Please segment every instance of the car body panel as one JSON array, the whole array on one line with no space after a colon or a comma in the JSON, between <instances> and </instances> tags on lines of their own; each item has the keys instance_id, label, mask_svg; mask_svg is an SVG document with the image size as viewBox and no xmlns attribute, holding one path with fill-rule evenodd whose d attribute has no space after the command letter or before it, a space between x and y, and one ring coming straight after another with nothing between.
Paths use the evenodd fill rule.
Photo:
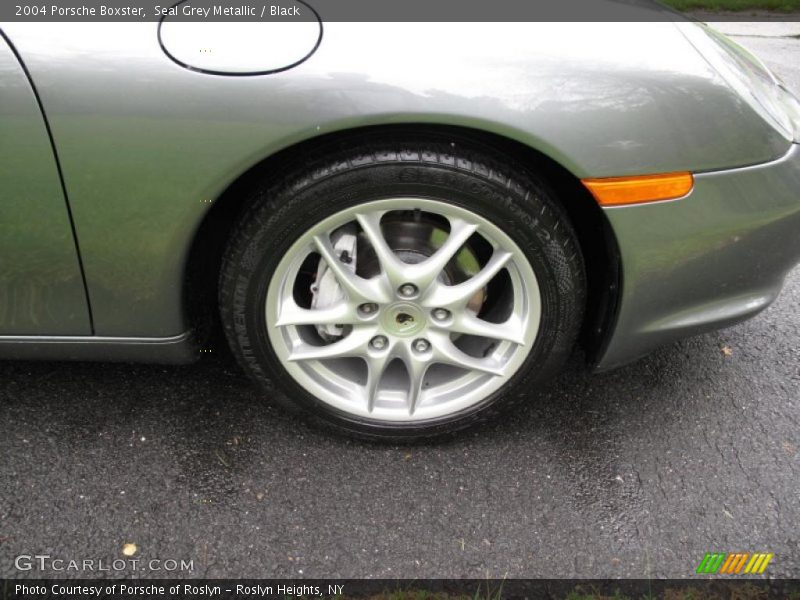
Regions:
<instances>
[{"instance_id":1,"label":"car body panel","mask_svg":"<svg viewBox=\"0 0 800 600\"><path fill-rule=\"evenodd\" d=\"M51 143L36 97L25 72L5 40L0 36L0 185L0 335L88 335L92 333L83 280L67 208Z\"/></svg>"},{"instance_id":2,"label":"car body panel","mask_svg":"<svg viewBox=\"0 0 800 600\"><path fill-rule=\"evenodd\" d=\"M19 24L5 26L36 80L54 132L82 250L97 334L111 336L172 336L186 330L180 285L190 242L210 203L240 174L264 158L292 144L331 131L384 123L431 122L473 127L512 137L548 154L580 177L688 169L703 170L768 161L784 153L790 143L769 127L725 85L671 23L619 24L625 33L568 23L554 33L552 24L453 24L443 36L441 24L327 24L322 46L309 60L288 72L258 77L223 77L189 71L173 63L158 46L155 23L57 24ZM568 42L587 35L586 47L603 44L604 51L591 58ZM635 52L646 40L651 48L666 47L668 52ZM411 36L429 41L420 45L404 43ZM711 107L687 112L686 103Z\"/></svg>"},{"instance_id":3,"label":"car body panel","mask_svg":"<svg viewBox=\"0 0 800 600\"><path fill-rule=\"evenodd\" d=\"M800 145L794 144L786 155L777 161L757 166L696 175L694 190L683 199L606 210L621 249L622 277L621 311L608 346L598 365L601 370L619 366L664 344L690 335L730 325L751 317L768 306L779 294L786 274L800 259Z\"/></svg>"},{"instance_id":4,"label":"car body panel","mask_svg":"<svg viewBox=\"0 0 800 600\"><path fill-rule=\"evenodd\" d=\"M192 240L211 206L247 170L288 147L325 135L373 125L434 124L479 130L511 139L549 156L579 179L676 171L709 172L775 162L787 153L792 143L737 94L688 41L674 23L658 23L436 23L326 23L321 47L305 62L286 72L252 77L210 75L183 68L167 57L158 44L156 23L15 23L2 26L17 46L37 85L55 137L80 244L96 333L108 339L124 337L181 340L191 325L186 315L183 283ZM658 341L674 339L675 326L652 332L654 322L670 317L658 304L686 291L690 275L703 278L702 265L717 268L715 261L741 261L736 252L696 261L697 268L677 273L676 290L662 298L650 298L636 285L668 287L672 261L693 261L680 244L668 244L669 230L661 231L660 256L649 247L649 238L636 232L634 210L648 210L659 219L666 204L607 212L623 252L624 286L616 332L599 367L620 364ZM713 218L688 201L708 192L716 209L725 210L726 200L713 192L712 179L698 178L698 187L686 203L691 217ZM747 229L744 219L760 219L759 213L733 198L743 220L729 223L728 233ZM700 308L708 305L709 295L688 293ZM640 300L647 305L642 320L630 315ZM776 285L777 271L756 276ZM636 259L640 250L654 262L649 266ZM731 273L735 265L726 263L722 272ZM713 243L697 251L713 252ZM711 235L694 229L703 240Z\"/></svg>"}]
</instances>

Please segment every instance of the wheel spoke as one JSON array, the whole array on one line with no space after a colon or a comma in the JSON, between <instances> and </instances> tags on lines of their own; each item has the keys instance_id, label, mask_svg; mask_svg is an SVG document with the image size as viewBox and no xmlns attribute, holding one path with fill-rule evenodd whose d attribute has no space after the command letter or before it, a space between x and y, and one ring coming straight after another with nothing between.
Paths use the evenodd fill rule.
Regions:
<instances>
[{"instance_id":1,"label":"wheel spoke","mask_svg":"<svg viewBox=\"0 0 800 600\"><path fill-rule=\"evenodd\" d=\"M469 312L463 311L454 316L453 323L446 327L450 331L498 340L509 341L519 345L525 345L523 326L521 321L518 317L513 316L503 323L494 323L486 321L475 316Z\"/></svg>"},{"instance_id":2,"label":"wheel spoke","mask_svg":"<svg viewBox=\"0 0 800 600\"><path fill-rule=\"evenodd\" d=\"M429 366L429 363L416 357L411 349L409 345L403 345L399 355L406 368L409 379L409 384L407 400L407 407L409 415L412 416L420 404L423 392L423 387L425 376Z\"/></svg>"},{"instance_id":3,"label":"wheel spoke","mask_svg":"<svg viewBox=\"0 0 800 600\"><path fill-rule=\"evenodd\" d=\"M388 299L382 291L374 282L362 278L345 268L337 256L327 236L317 235L314 239L315 246L326 263L335 276L337 281L344 290L352 303L359 303L368 301L377 302L382 302Z\"/></svg>"},{"instance_id":4,"label":"wheel spoke","mask_svg":"<svg viewBox=\"0 0 800 600\"><path fill-rule=\"evenodd\" d=\"M425 304L429 306L445 307L455 309L463 308L470 299L490 282L505 266L512 256L509 252L495 250L492 256L484 267L476 274L468 280L453 286L441 285L436 285L433 291L425 300Z\"/></svg>"},{"instance_id":5,"label":"wheel spoke","mask_svg":"<svg viewBox=\"0 0 800 600\"><path fill-rule=\"evenodd\" d=\"M397 256L388 244L382 233L380 222L381 215L374 213L372 214L358 214L356 218L366 236L373 248L383 271L391 283L393 288L405 282L405 270L407 266Z\"/></svg>"},{"instance_id":6,"label":"wheel spoke","mask_svg":"<svg viewBox=\"0 0 800 600\"><path fill-rule=\"evenodd\" d=\"M463 369L476 371L489 374L496 376L503 376L505 372L502 366L497 363L493 358L477 358L469 355L457 347L450 339L448 334L444 333L438 333L429 337L433 345L433 363L445 364L462 368Z\"/></svg>"},{"instance_id":7,"label":"wheel spoke","mask_svg":"<svg viewBox=\"0 0 800 600\"><path fill-rule=\"evenodd\" d=\"M364 359L367 365L367 379L364 390L366 398L368 412L372 412L374 409L380 382L386 369L391 361L391 354L387 351L378 356L369 356Z\"/></svg>"},{"instance_id":8,"label":"wheel spoke","mask_svg":"<svg viewBox=\"0 0 800 600\"><path fill-rule=\"evenodd\" d=\"M307 309L299 307L292 299L286 299L280 309L280 314L276 323L278 327L293 325L353 324L357 321L356 312L348 302L341 302L325 308L315 309Z\"/></svg>"},{"instance_id":9,"label":"wheel spoke","mask_svg":"<svg viewBox=\"0 0 800 600\"><path fill-rule=\"evenodd\" d=\"M467 222L461 219L450 218L451 228L450 234L441 247L430 257L424 261L412 266L413 280L421 289L425 289L429 284L436 280L446 266L478 228L478 226Z\"/></svg>"},{"instance_id":10,"label":"wheel spoke","mask_svg":"<svg viewBox=\"0 0 800 600\"><path fill-rule=\"evenodd\" d=\"M350 357L363 357L366 353L366 346L376 330L372 328L356 328L347 336L333 343L321 346L316 346L303 342L298 342L289 354L288 360L292 362Z\"/></svg>"}]
</instances>

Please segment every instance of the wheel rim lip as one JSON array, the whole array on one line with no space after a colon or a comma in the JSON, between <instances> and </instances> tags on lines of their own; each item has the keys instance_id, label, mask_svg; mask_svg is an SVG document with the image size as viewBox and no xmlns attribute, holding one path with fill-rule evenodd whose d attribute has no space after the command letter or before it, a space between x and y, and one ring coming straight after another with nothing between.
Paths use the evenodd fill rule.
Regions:
<instances>
[{"instance_id":1,"label":"wheel rim lip","mask_svg":"<svg viewBox=\"0 0 800 600\"><path fill-rule=\"evenodd\" d=\"M332 214L305 231L284 254L270 278L264 307L267 333L275 355L295 382L317 399L352 418L385 423L411 423L447 417L467 410L478 405L508 382L513 377L532 351L538 336L541 313L541 297L538 282L532 266L516 242L488 218L453 201L409 196L376 199L359 203ZM496 376L464 370L461 376L455 374L449 382L425 390L426 396L440 399L434 402L423 403L411 415L399 409L375 406L371 413L358 394L353 382L334 370L327 362L315 361L292 362L288 360L292 342L299 335L295 326L276 326L282 298L286 292L286 286L293 286L299 267L313 249L313 237L328 232L354 220L357 213L412 209L453 217L462 218L478 224L480 234L494 246L510 252L512 256L506 266L512 281L514 304L524 303L524 319L522 324L524 345L518 346L508 341L500 341L495 352L505 357L505 375ZM407 338L414 339L424 335L433 319L431 315L424 315L425 325ZM393 304L411 304L402 299Z\"/></svg>"}]
</instances>

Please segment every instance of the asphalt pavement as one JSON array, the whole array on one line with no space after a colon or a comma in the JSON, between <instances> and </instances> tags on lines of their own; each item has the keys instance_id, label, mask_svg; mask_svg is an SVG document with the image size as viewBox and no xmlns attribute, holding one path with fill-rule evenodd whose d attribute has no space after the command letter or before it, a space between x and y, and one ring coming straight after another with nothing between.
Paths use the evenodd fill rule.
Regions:
<instances>
[{"instance_id":1,"label":"asphalt pavement","mask_svg":"<svg viewBox=\"0 0 800 600\"><path fill-rule=\"evenodd\" d=\"M136 559L140 562L116 572L44 571L47 576L236 577L691 577L706 552L774 552L769 575L800 577L800 269L794 270L776 304L755 319L738 326L671 345L630 366L601 375L586 374L577 356L560 379L514 417L442 443L409 447L373 445L334 437L308 428L265 401L223 350L185 367L71 363L2 362L0 370L0 577L40 577L43 572L15 568L16 556L42 554L67 561ZM764 58L796 91L800 91L800 39L782 36L738 38ZM191 562L191 570L167 572L171 560Z\"/></svg>"}]
</instances>

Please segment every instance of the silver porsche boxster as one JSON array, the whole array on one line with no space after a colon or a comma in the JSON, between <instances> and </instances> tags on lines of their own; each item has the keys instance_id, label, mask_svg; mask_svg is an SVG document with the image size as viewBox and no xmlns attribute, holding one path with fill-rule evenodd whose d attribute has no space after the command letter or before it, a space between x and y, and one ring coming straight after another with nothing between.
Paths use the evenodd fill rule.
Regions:
<instances>
[{"instance_id":1,"label":"silver porsche boxster","mask_svg":"<svg viewBox=\"0 0 800 600\"><path fill-rule=\"evenodd\" d=\"M459 430L521 402L536 402L536 393L580 344L592 370L612 369L676 339L743 321L767 307L779 293L785 275L800 259L800 104L754 55L702 24L687 22L583 23L324 23L312 18L264 36L263 24L171 21L167 12L159 23L4 23L0 43L0 357L182 363L200 357L218 323L238 361L272 399L321 425L370 438L413 439Z\"/></svg>"}]
</instances>

